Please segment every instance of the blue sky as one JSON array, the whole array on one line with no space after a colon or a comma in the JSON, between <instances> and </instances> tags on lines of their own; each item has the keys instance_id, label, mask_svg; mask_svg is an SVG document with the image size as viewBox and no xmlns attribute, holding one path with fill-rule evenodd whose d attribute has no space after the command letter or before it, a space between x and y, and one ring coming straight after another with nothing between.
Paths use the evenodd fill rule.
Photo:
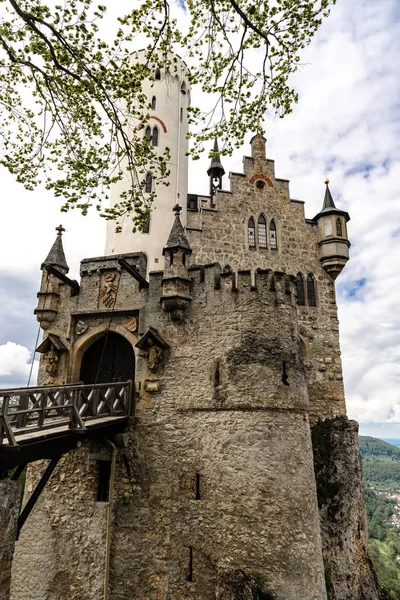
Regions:
<instances>
[{"instance_id":1,"label":"blue sky","mask_svg":"<svg viewBox=\"0 0 400 600\"><path fill-rule=\"evenodd\" d=\"M313 217L322 206L325 175L329 177L332 194L337 204L350 213L351 259L337 282L342 354L348 414L361 423L361 433L400 439L400 201L400 82L399 72L400 40L400 6L397 0L339 0L310 46L303 52L300 71L292 78L299 95L299 102L291 115L282 120L266 114L267 153L275 162L277 176L290 179L291 197L306 201L306 217ZM29 358L36 336L37 324L33 314L40 277L39 267L54 239L54 228L61 221L67 230L64 240L72 277L78 277L79 259L103 253L106 226L94 215L84 219L76 214L60 215L58 203L45 191L25 192L5 171L0 171L2 186L2 215L0 229L0 386L25 385L29 370ZM190 193L207 193L208 183L206 172L209 162L206 157L190 167ZM223 162L227 172L241 170L242 155L249 152L248 145ZM192 96L196 103L196 90Z\"/></svg>"}]
</instances>

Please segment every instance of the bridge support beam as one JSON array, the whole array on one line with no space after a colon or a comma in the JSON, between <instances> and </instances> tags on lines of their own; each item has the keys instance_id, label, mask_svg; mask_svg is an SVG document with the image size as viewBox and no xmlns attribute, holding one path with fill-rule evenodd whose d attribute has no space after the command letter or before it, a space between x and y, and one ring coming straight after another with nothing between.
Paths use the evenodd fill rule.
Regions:
<instances>
[{"instance_id":1,"label":"bridge support beam","mask_svg":"<svg viewBox=\"0 0 400 600\"><path fill-rule=\"evenodd\" d=\"M5 478L0 480L0 582L0 600L9 600L11 576L11 571L17 528L18 518L20 510L21 496L21 487L19 482Z\"/></svg>"}]
</instances>

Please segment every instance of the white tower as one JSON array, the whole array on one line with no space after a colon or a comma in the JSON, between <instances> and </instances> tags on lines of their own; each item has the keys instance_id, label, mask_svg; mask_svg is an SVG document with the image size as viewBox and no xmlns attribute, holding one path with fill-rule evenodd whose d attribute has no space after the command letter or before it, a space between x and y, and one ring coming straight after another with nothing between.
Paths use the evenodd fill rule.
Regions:
<instances>
[{"instance_id":1,"label":"white tower","mask_svg":"<svg viewBox=\"0 0 400 600\"><path fill-rule=\"evenodd\" d=\"M178 203L182 207L181 222L186 225L186 209L188 186L188 141L186 137L188 131L187 108L190 103L190 88L187 76L187 65L177 56L176 71L172 67L170 73L157 69L154 84L145 81L143 89L152 107L150 111L150 121L142 131L146 136L146 128L151 127L151 143L155 142L161 153L167 146L170 150L171 158L169 165L170 174L168 178L169 186L159 185L154 180L150 183L156 186L157 197L153 203L148 232L132 232L132 221L129 214L121 220L122 232L115 233L115 222L110 221L107 226L107 233L105 251L105 255L120 254L140 251L147 254L149 271L162 269L164 264L163 249L167 241L174 219L173 207ZM111 191L111 206L118 202L121 192L130 184L127 177L114 185ZM131 54L131 61L143 61L145 54L143 50Z\"/></svg>"}]
</instances>

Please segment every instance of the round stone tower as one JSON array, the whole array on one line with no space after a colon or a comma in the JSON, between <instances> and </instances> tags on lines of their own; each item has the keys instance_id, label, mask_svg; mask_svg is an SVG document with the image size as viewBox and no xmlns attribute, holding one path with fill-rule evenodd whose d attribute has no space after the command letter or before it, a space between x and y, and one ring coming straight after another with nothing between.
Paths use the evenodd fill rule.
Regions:
<instances>
[{"instance_id":1,"label":"round stone tower","mask_svg":"<svg viewBox=\"0 0 400 600\"><path fill-rule=\"evenodd\" d=\"M157 196L153 203L149 224L143 232L132 233L133 224L129 214L121 220L122 232L115 233L115 222L110 221L107 226L107 234L105 250L106 255L143 252L148 256L148 271L163 269L164 261L162 252L170 233L174 218L172 210L177 203L183 207L181 218L182 224L186 226L186 203L188 187L188 142L186 138L188 130L187 108L190 104L190 88L187 76L187 65L177 56L169 73L160 68L154 73L155 81L144 81L143 88L151 107L149 121L142 130L142 135L148 135L150 143L157 147L161 154L168 146L171 157L168 166L170 173L168 178L169 186L157 185L157 181L149 176L146 186L145 192L156 191ZM120 195L130 183L128 177L114 185L111 191L111 206L118 202ZM131 61L144 61L146 53L142 50L131 54Z\"/></svg>"}]
</instances>

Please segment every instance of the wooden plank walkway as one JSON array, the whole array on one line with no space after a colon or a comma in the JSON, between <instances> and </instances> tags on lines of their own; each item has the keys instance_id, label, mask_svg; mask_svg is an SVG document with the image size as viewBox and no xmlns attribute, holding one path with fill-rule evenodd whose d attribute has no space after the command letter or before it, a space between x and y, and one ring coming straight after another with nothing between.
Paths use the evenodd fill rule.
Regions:
<instances>
[{"instance_id":1,"label":"wooden plank walkway","mask_svg":"<svg viewBox=\"0 0 400 600\"><path fill-rule=\"evenodd\" d=\"M123 430L131 414L132 406L133 382L129 381L106 384L54 386L5 390L0 390L0 471L11 468L9 464L18 465L54 455L54 451L65 447L67 451L76 445L77 441L83 437L104 437L114 432ZM28 454L31 447L32 455Z\"/></svg>"}]
</instances>

